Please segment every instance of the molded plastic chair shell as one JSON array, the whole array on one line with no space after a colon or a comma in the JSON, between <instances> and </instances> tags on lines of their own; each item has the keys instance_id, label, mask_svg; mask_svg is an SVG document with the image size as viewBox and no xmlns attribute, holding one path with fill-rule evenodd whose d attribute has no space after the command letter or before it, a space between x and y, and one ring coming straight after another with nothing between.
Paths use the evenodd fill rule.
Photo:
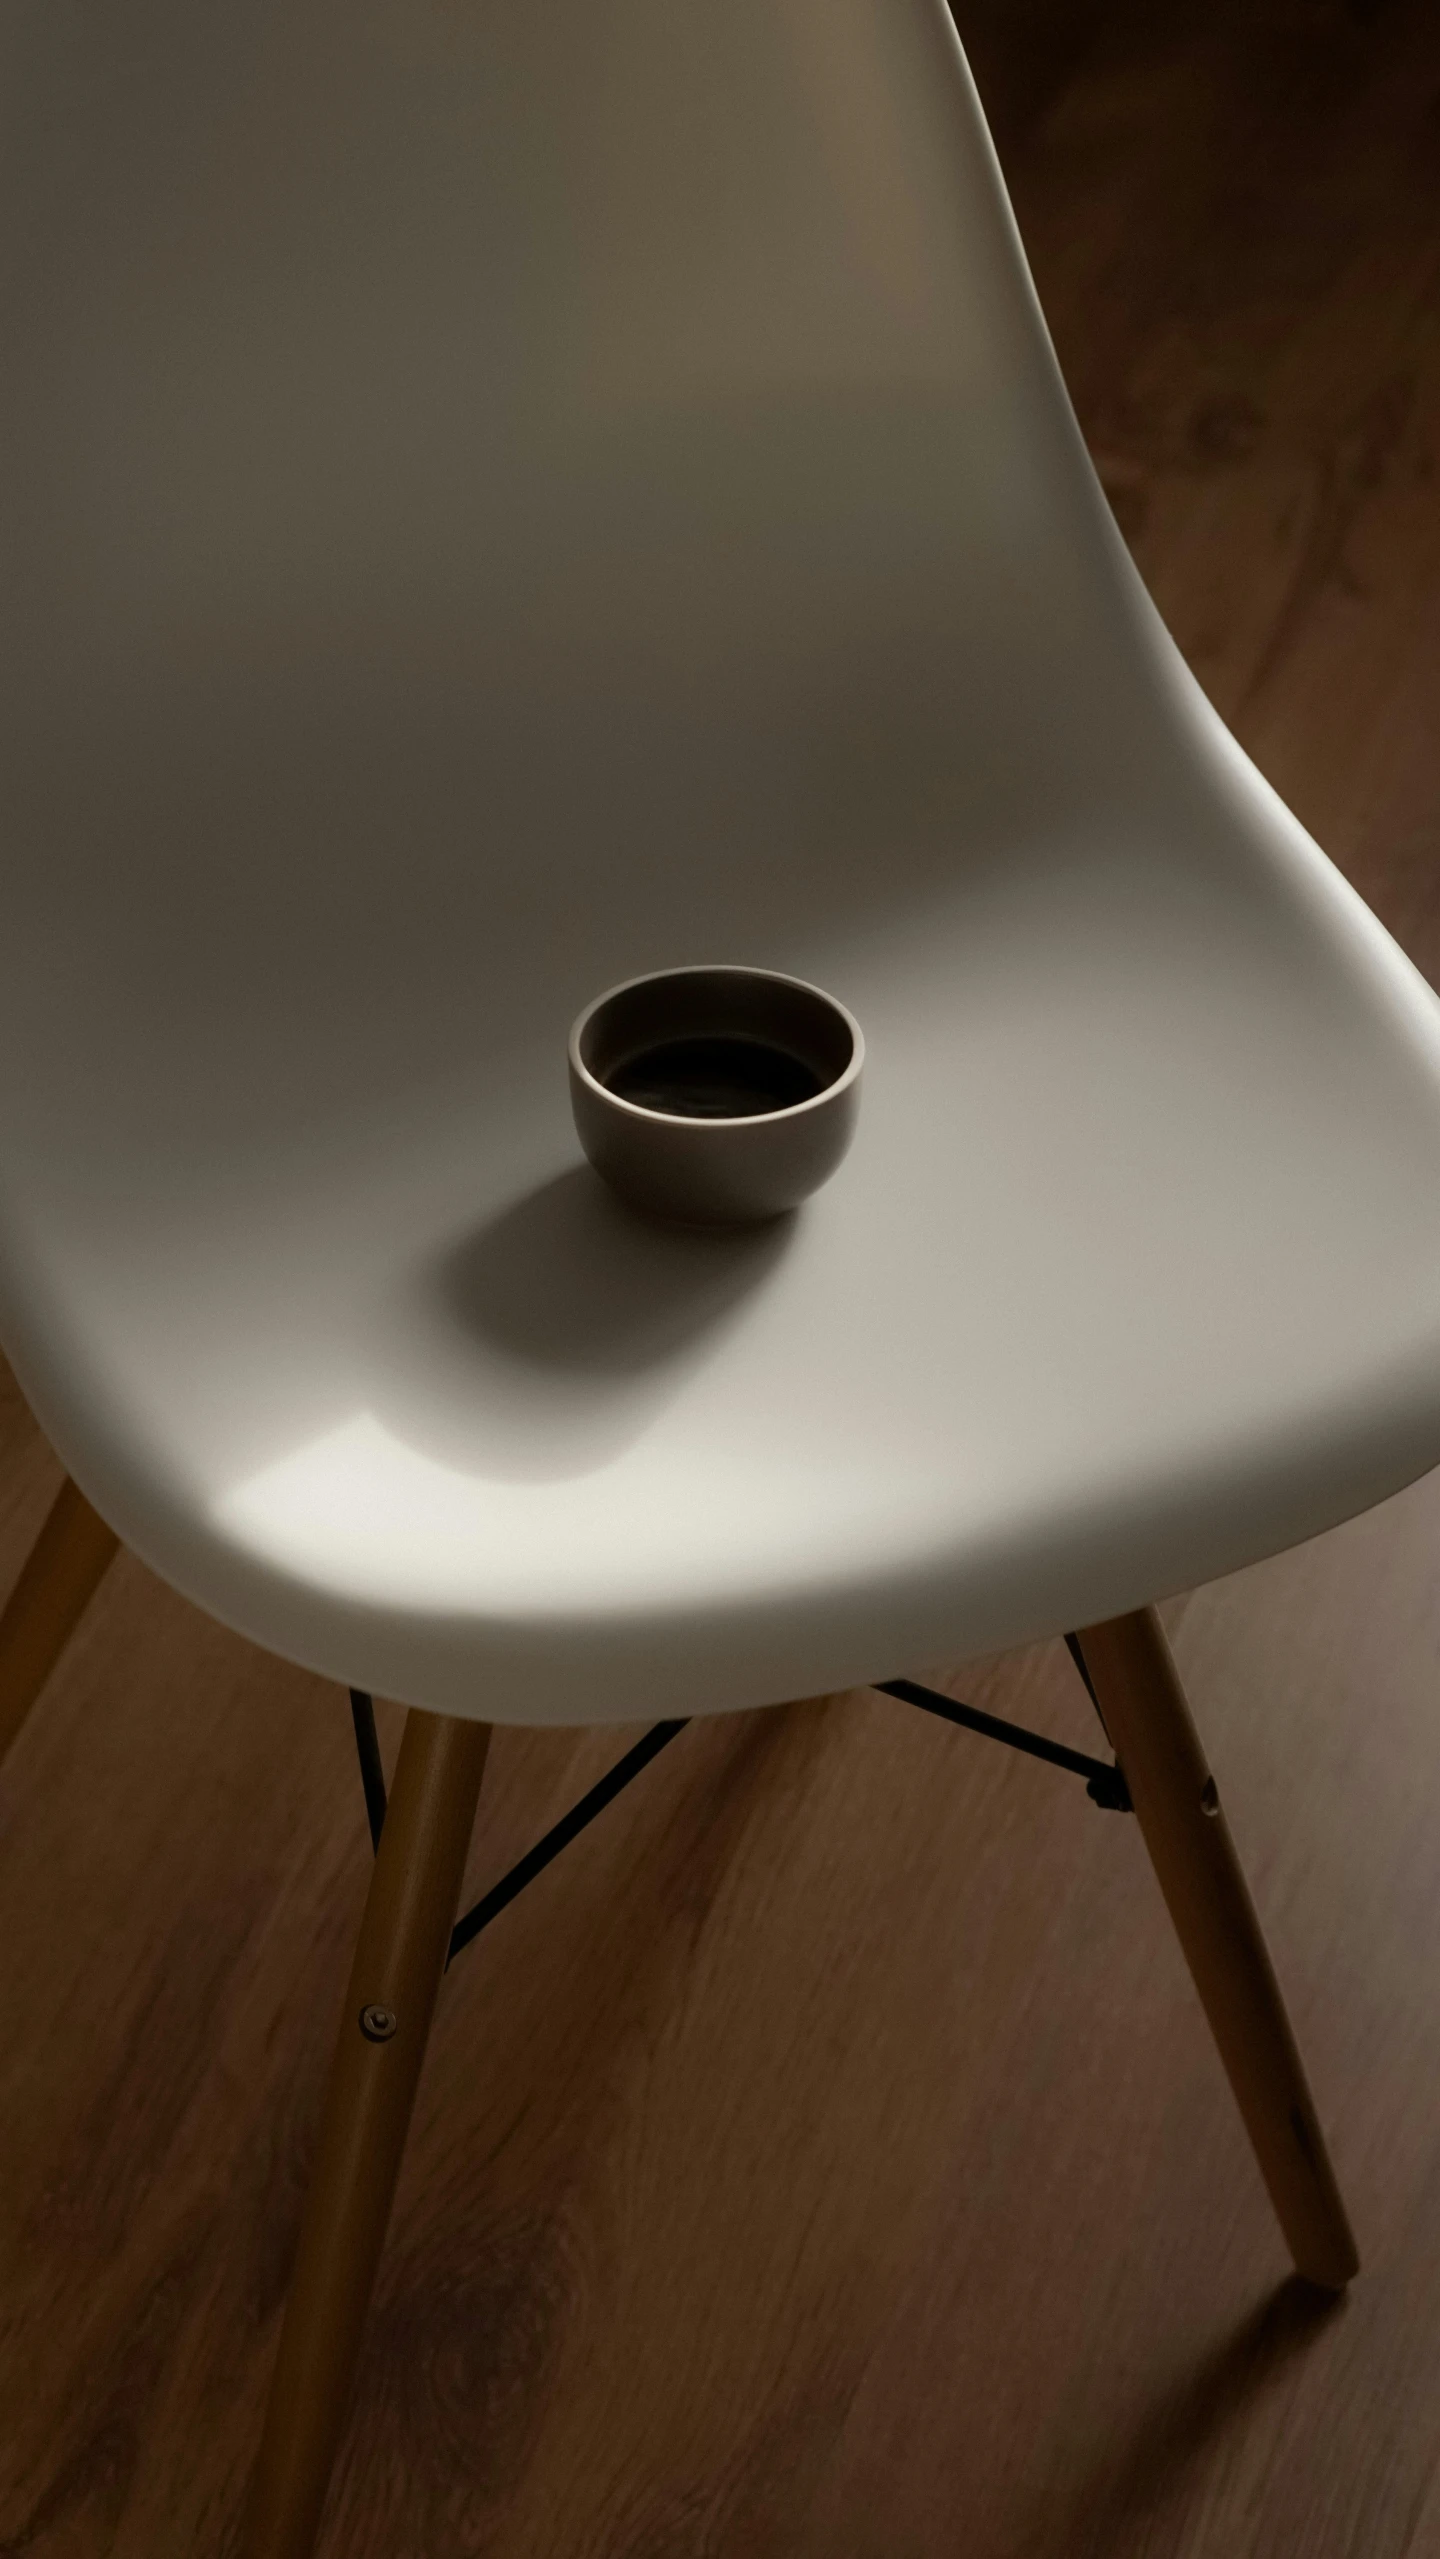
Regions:
<instances>
[{"instance_id":1,"label":"molded plastic chair shell","mask_svg":"<svg viewBox=\"0 0 1440 2559\"><path fill-rule=\"evenodd\" d=\"M217 1616L344 1681L459 1714L568 1722L716 1710L829 1689L1109 1616L1322 1529L1440 1459L1440 1012L1429 990L1235 747L1187 674L1134 576L1080 444L943 0L567 0L210 11L153 0L94 15L21 11L0 35L4 342L4 937L0 944L0 1335L62 1460L129 1545ZM866 1106L844 1167L784 1228L736 1238L666 1232L625 1214L580 1159L566 1096L566 1029L599 989L649 970L722 960L785 971L835 991L866 1032Z\"/></svg>"}]
</instances>

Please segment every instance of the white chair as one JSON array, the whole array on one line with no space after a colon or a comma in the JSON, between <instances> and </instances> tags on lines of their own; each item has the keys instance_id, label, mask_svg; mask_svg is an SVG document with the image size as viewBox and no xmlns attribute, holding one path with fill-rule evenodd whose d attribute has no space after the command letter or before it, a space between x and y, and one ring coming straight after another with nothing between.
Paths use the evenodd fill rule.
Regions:
<instances>
[{"instance_id":1,"label":"white chair","mask_svg":"<svg viewBox=\"0 0 1440 2559\"><path fill-rule=\"evenodd\" d=\"M0 948L0 1333L72 1480L0 1632L0 1698L13 1729L120 1538L198 1604L285 1656L412 1705L344 2015L261 2465L251 2548L269 2559L311 2550L443 1963L491 1724L679 1718L829 1692L1073 1627L1296 2264L1334 2286L1355 2249L1252 1907L1149 1602L1338 1522L1440 1459L1440 1007L1207 709L1138 585L1085 459L943 0L487 0L483 8L215 9L137 0L96 17L20 12L3 36L6 413L4 940ZM651 1228L614 1205L580 1160L566 1105L565 1032L585 999L628 974L711 959L793 970L838 994L867 1034L867 1091L851 1158L797 1218L741 1238Z\"/></svg>"}]
</instances>

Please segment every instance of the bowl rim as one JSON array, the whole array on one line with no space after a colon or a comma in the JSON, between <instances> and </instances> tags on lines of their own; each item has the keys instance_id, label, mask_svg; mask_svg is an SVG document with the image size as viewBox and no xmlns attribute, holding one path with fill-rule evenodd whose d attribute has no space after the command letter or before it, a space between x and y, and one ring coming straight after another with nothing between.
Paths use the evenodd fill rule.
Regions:
<instances>
[{"instance_id":1,"label":"bowl rim","mask_svg":"<svg viewBox=\"0 0 1440 2559\"><path fill-rule=\"evenodd\" d=\"M570 1068L585 1089L613 1110L647 1126L698 1130L770 1127L798 1120L831 1104L859 1080L865 1057L865 1042L859 1023L849 1008L828 990L790 973L740 963L715 961L642 972L610 986L587 1003L572 1024L567 1044ZM587 1026L604 1006L634 988L693 975L722 973L775 982L815 998L843 1020L852 1040L851 1058L840 1074L807 1099L767 1112L707 1117L659 1111L619 1096L590 1072L581 1054L580 1044Z\"/></svg>"}]
</instances>

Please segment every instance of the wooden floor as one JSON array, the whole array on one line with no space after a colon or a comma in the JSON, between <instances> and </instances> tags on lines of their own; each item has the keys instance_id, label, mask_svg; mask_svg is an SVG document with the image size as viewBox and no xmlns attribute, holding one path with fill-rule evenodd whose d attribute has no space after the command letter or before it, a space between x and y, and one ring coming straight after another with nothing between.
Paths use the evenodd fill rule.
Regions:
<instances>
[{"instance_id":1,"label":"wooden floor","mask_svg":"<svg viewBox=\"0 0 1440 2559\"><path fill-rule=\"evenodd\" d=\"M1285 2280L1284 2259L1133 1829L1073 1783L875 1697L697 1727L462 1960L447 1988L324 2551L342 2559L1427 2559L1440 2539L1440 1479L1353 1526L1167 1611L1293 2003L1368 2261L1350 2300L1328 2311ZM368 1852L342 1697L220 1632L123 1561L0 1781L0 2559L170 2559L232 2553ZM1432 976L1440 973L1440 18L1431 0L1251 0L1247 7L1129 9L1007 129L1009 173L1059 347L1108 489L1153 589L1205 683L1261 764ZM504 1733L494 1749L471 1872L495 1876L607 1761L614 1739ZM963 1690L1091 1746L1083 1698L1058 1647L963 1677ZM12 1388L0 1406L0 1586L40 1520L56 1470Z\"/></svg>"}]
</instances>

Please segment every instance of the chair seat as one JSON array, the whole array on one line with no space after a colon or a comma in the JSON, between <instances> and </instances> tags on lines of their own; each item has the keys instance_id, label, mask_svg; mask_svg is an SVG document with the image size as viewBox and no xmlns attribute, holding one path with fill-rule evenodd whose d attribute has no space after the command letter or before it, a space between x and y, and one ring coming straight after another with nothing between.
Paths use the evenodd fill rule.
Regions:
<instances>
[{"instance_id":1,"label":"chair seat","mask_svg":"<svg viewBox=\"0 0 1440 2559\"><path fill-rule=\"evenodd\" d=\"M480 32L348 39L319 8L208 33L157 5L155 57L128 87L74 66L61 25L6 39L29 142L0 166L5 222L37 247L6 283L16 393L6 480L22 493L4 596L7 928L0 954L0 1324L21 1381L74 1476L137 1552L220 1618L327 1674L413 1702L499 1720L580 1722L759 1705L1089 1623L1277 1549L1367 1505L1440 1459L1440 1006L1241 755L1184 672L1115 537L1053 369L975 104L938 5L736 6L703 32L682 12L615 12L606 79L569 2L547 13L497 5ZM620 1208L582 1163L567 1111L565 1035L582 1003L626 975L707 960L792 970L850 1005L868 1041L859 1135L834 1181L791 1220L738 1237L658 1228Z\"/></svg>"}]
</instances>

